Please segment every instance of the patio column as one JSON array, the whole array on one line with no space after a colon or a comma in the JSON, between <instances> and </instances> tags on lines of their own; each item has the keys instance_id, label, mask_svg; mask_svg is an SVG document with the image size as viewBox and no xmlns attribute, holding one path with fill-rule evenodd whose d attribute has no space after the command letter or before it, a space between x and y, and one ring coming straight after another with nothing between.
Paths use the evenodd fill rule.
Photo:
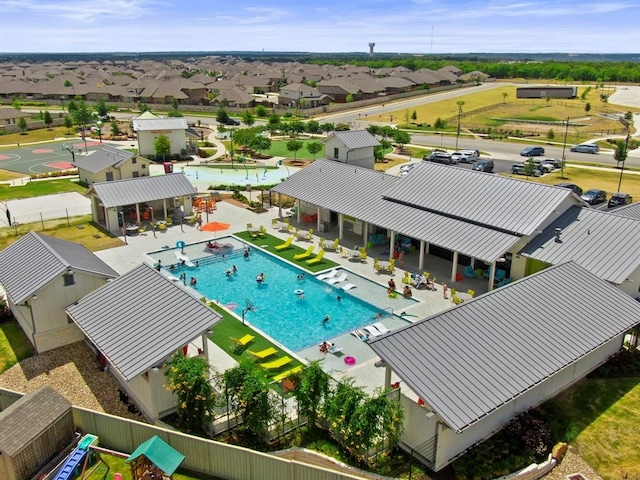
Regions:
<instances>
[{"instance_id":1,"label":"patio column","mask_svg":"<svg viewBox=\"0 0 640 480\"><path fill-rule=\"evenodd\" d=\"M386 364L385 369L384 389L386 390L391 388L391 382L392 370L390 366Z\"/></svg>"},{"instance_id":2,"label":"patio column","mask_svg":"<svg viewBox=\"0 0 640 480\"><path fill-rule=\"evenodd\" d=\"M364 221L362 223L362 230L363 240L362 238L363 245L366 249L367 242L368 244L367 238L368 240L368 222Z\"/></svg>"},{"instance_id":3,"label":"patio column","mask_svg":"<svg viewBox=\"0 0 640 480\"><path fill-rule=\"evenodd\" d=\"M280 193L278 193L278 217L281 218L282 218L282 194Z\"/></svg>"},{"instance_id":4,"label":"patio column","mask_svg":"<svg viewBox=\"0 0 640 480\"><path fill-rule=\"evenodd\" d=\"M420 242L419 255L419 259L418 270L420 271L424 271L424 266L425 246L425 241L421 240Z\"/></svg>"},{"instance_id":5,"label":"patio column","mask_svg":"<svg viewBox=\"0 0 640 480\"><path fill-rule=\"evenodd\" d=\"M139 203L136 203L136 215L137 223L139 223L141 222L140 213Z\"/></svg>"},{"instance_id":6,"label":"patio column","mask_svg":"<svg viewBox=\"0 0 640 480\"><path fill-rule=\"evenodd\" d=\"M207 333L209 332L206 332L202 334L203 352L205 360L209 363L209 355L208 338Z\"/></svg>"},{"instance_id":7,"label":"patio column","mask_svg":"<svg viewBox=\"0 0 640 480\"><path fill-rule=\"evenodd\" d=\"M450 280L452 283L456 281L457 268L458 260L458 252L454 251L452 267L451 276L451 280Z\"/></svg>"},{"instance_id":8,"label":"patio column","mask_svg":"<svg viewBox=\"0 0 640 480\"><path fill-rule=\"evenodd\" d=\"M321 207L317 205L317 209L316 213L317 217L316 232L320 232L321 220Z\"/></svg>"},{"instance_id":9,"label":"patio column","mask_svg":"<svg viewBox=\"0 0 640 480\"><path fill-rule=\"evenodd\" d=\"M166 199L167 198L163 199L163 208L164 218L166 219L168 217L167 212L167 208Z\"/></svg>"},{"instance_id":10,"label":"patio column","mask_svg":"<svg viewBox=\"0 0 640 480\"><path fill-rule=\"evenodd\" d=\"M389 261L394 258L394 253L395 235L395 231L391 230L390 236L389 253Z\"/></svg>"},{"instance_id":11,"label":"patio column","mask_svg":"<svg viewBox=\"0 0 640 480\"><path fill-rule=\"evenodd\" d=\"M300 200L298 199L296 199L296 221L298 225L300 224L301 220L301 211Z\"/></svg>"},{"instance_id":12,"label":"patio column","mask_svg":"<svg viewBox=\"0 0 640 480\"><path fill-rule=\"evenodd\" d=\"M341 241L343 239L344 229L343 219L343 215L344 214L340 213L338 215L338 224L339 230L338 237Z\"/></svg>"},{"instance_id":13,"label":"patio column","mask_svg":"<svg viewBox=\"0 0 640 480\"><path fill-rule=\"evenodd\" d=\"M489 280L488 291L489 291L493 290L494 286L495 273L496 267L496 263L492 262L489 268L490 273L489 276Z\"/></svg>"}]
</instances>

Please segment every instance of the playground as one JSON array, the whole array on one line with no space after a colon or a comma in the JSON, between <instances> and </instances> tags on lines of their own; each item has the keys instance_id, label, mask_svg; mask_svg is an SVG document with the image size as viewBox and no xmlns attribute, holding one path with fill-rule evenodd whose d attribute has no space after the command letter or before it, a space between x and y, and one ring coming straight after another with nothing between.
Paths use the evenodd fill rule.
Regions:
<instances>
[{"instance_id":1,"label":"playground","mask_svg":"<svg viewBox=\"0 0 640 480\"><path fill-rule=\"evenodd\" d=\"M0 150L0 169L2 169L27 175L39 174L65 170L74 168L72 162L76 156L82 156L93 150L101 143L90 139L85 140L79 139L67 140L61 141L24 145Z\"/></svg>"}]
</instances>

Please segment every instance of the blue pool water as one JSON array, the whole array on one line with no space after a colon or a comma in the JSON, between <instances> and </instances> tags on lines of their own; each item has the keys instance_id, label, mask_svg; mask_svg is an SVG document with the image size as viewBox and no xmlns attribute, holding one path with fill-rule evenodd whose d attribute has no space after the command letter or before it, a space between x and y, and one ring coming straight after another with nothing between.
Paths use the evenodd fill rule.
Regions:
<instances>
[{"instance_id":1,"label":"blue pool water","mask_svg":"<svg viewBox=\"0 0 640 480\"><path fill-rule=\"evenodd\" d=\"M220 184L235 185L240 185L244 187L246 184L257 185L267 185L279 183L300 169L299 168L282 166L276 169L270 169L255 167L246 169L240 164L236 169L222 169L211 166L188 166L184 168L184 172L190 181L203 181Z\"/></svg>"},{"instance_id":2,"label":"blue pool water","mask_svg":"<svg viewBox=\"0 0 640 480\"><path fill-rule=\"evenodd\" d=\"M256 249L252 249L249 258L244 258L241 249L226 252L223 259L222 254L213 255L204 252L204 243L201 247L189 246L187 253L192 260L198 260L198 268L179 267L170 271L177 279L183 271L187 276L187 282L192 276L197 279L197 290L207 298L228 306L239 316L250 301L256 309L245 314L245 320L293 351L297 351L371 323L375 320L376 314L385 312L353 296L348 292L329 285L308 274L302 280L297 278L303 271L291 265ZM261 273L267 276L263 283L256 282L256 276ZM237 266L237 273L227 276L225 272ZM302 297L293 292L298 289L305 290ZM327 314L330 318L328 322L322 322ZM383 295L384 287L376 286ZM341 301L336 300L340 295Z\"/></svg>"}]
</instances>

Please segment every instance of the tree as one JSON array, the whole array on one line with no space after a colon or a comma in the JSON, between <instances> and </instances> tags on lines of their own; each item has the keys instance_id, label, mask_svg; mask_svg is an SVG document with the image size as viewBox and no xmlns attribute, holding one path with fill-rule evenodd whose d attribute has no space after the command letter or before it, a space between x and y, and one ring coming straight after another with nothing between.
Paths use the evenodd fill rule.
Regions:
<instances>
[{"instance_id":1,"label":"tree","mask_svg":"<svg viewBox=\"0 0 640 480\"><path fill-rule=\"evenodd\" d=\"M353 94L350 93L346 96L345 100L348 104L349 103L354 101L354 97Z\"/></svg>"},{"instance_id":2,"label":"tree","mask_svg":"<svg viewBox=\"0 0 640 480\"><path fill-rule=\"evenodd\" d=\"M170 155L171 149L171 145L170 141L168 137L164 135L161 135L155 138L154 144L154 148L156 157L162 157L163 161L167 155Z\"/></svg>"},{"instance_id":3,"label":"tree","mask_svg":"<svg viewBox=\"0 0 640 480\"><path fill-rule=\"evenodd\" d=\"M590 102L587 102L584 107L585 113L588 114L591 109L591 106Z\"/></svg>"},{"instance_id":4,"label":"tree","mask_svg":"<svg viewBox=\"0 0 640 480\"><path fill-rule=\"evenodd\" d=\"M82 126L84 132L84 130L86 125L91 123L92 118L91 113L87 105L84 101L77 101L75 110L72 113L74 119L77 125Z\"/></svg>"},{"instance_id":5,"label":"tree","mask_svg":"<svg viewBox=\"0 0 640 480\"><path fill-rule=\"evenodd\" d=\"M434 123L434 128L437 129L442 129L446 128L446 121L440 117L438 117Z\"/></svg>"},{"instance_id":6,"label":"tree","mask_svg":"<svg viewBox=\"0 0 640 480\"><path fill-rule=\"evenodd\" d=\"M18 127L22 133L25 133L28 127L28 125L26 120L24 117L20 117L18 121Z\"/></svg>"},{"instance_id":7,"label":"tree","mask_svg":"<svg viewBox=\"0 0 640 480\"><path fill-rule=\"evenodd\" d=\"M177 413L181 424L187 431L202 432L216 405L216 397L209 379L210 367L206 359L196 356L191 358L177 353L167 365L166 376L168 380L166 388L177 396Z\"/></svg>"},{"instance_id":8,"label":"tree","mask_svg":"<svg viewBox=\"0 0 640 480\"><path fill-rule=\"evenodd\" d=\"M69 101L67 105L67 111L72 114L77 110L77 106L76 101L72 99L72 100Z\"/></svg>"},{"instance_id":9,"label":"tree","mask_svg":"<svg viewBox=\"0 0 640 480\"><path fill-rule=\"evenodd\" d=\"M306 124L298 120L297 120L290 122L290 130L294 135L298 135L304 133L306 129Z\"/></svg>"},{"instance_id":10,"label":"tree","mask_svg":"<svg viewBox=\"0 0 640 480\"><path fill-rule=\"evenodd\" d=\"M397 130L393 136L394 141L399 145L402 150L406 144L410 143L410 136L408 132L400 130Z\"/></svg>"},{"instance_id":11,"label":"tree","mask_svg":"<svg viewBox=\"0 0 640 480\"><path fill-rule=\"evenodd\" d=\"M414 109L411 115L411 118L413 122L416 122L418 117L417 114L416 110Z\"/></svg>"},{"instance_id":12,"label":"tree","mask_svg":"<svg viewBox=\"0 0 640 480\"><path fill-rule=\"evenodd\" d=\"M137 105L140 112L143 113L150 110L147 104L142 102L138 102L138 105Z\"/></svg>"},{"instance_id":13,"label":"tree","mask_svg":"<svg viewBox=\"0 0 640 480\"><path fill-rule=\"evenodd\" d=\"M94 107L96 111L100 118L105 119L107 118L110 110L110 108L107 104L104 99L99 99L96 103Z\"/></svg>"},{"instance_id":14,"label":"tree","mask_svg":"<svg viewBox=\"0 0 640 480\"><path fill-rule=\"evenodd\" d=\"M119 136L121 133L118 122L114 121L113 120L110 124L110 127L112 136Z\"/></svg>"},{"instance_id":15,"label":"tree","mask_svg":"<svg viewBox=\"0 0 640 480\"><path fill-rule=\"evenodd\" d=\"M246 125L251 126L255 123L255 119L253 115L250 110L245 110L242 116L242 120Z\"/></svg>"},{"instance_id":16,"label":"tree","mask_svg":"<svg viewBox=\"0 0 640 480\"><path fill-rule=\"evenodd\" d=\"M73 126L73 122L72 118L68 115L65 115L63 120L63 124L65 128L69 131L70 131Z\"/></svg>"},{"instance_id":17,"label":"tree","mask_svg":"<svg viewBox=\"0 0 640 480\"><path fill-rule=\"evenodd\" d=\"M294 154L294 159L297 159L297 153L303 146L304 145L302 141L298 140L291 140L287 141L286 146L287 151L295 153Z\"/></svg>"},{"instance_id":18,"label":"tree","mask_svg":"<svg viewBox=\"0 0 640 480\"><path fill-rule=\"evenodd\" d=\"M547 138L550 142L551 141L555 138L555 134L553 129L550 129L547 133Z\"/></svg>"},{"instance_id":19,"label":"tree","mask_svg":"<svg viewBox=\"0 0 640 480\"><path fill-rule=\"evenodd\" d=\"M271 113L273 114L269 115L268 120L267 127L271 134L275 134L275 131L279 130L280 126L281 119L280 115L279 115L275 113Z\"/></svg>"},{"instance_id":20,"label":"tree","mask_svg":"<svg viewBox=\"0 0 640 480\"><path fill-rule=\"evenodd\" d=\"M327 133L335 130L335 127L333 123L325 122L327 123L322 123L320 126L322 131Z\"/></svg>"},{"instance_id":21,"label":"tree","mask_svg":"<svg viewBox=\"0 0 640 480\"><path fill-rule=\"evenodd\" d=\"M220 124L225 124L228 122L229 118L228 112L226 110L222 105L218 109L216 117L216 121Z\"/></svg>"},{"instance_id":22,"label":"tree","mask_svg":"<svg viewBox=\"0 0 640 480\"><path fill-rule=\"evenodd\" d=\"M619 167L619 164L626 161L628 153L627 142L624 140L616 140L616 148L614 154L614 158L617 163L617 167Z\"/></svg>"},{"instance_id":23,"label":"tree","mask_svg":"<svg viewBox=\"0 0 640 480\"><path fill-rule=\"evenodd\" d=\"M315 141L307 143L306 147L308 152L312 154L314 161L316 158L316 154L317 154L321 151L322 151L323 147L322 143L317 141Z\"/></svg>"},{"instance_id":24,"label":"tree","mask_svg":"<svg viewBox=\"0 0 640 480\"><path fill-rule=\"evenodd\" d=\"M507 104L506 103L506 100L509 94L507 93L509 92L502 92L503 103Z\"/></svg>"},{"instance_id":25,"label":"tree","mask_svg":"<svg viewBox=\"0 0 640 480\"><path fill-rule=\"evenodd\" d=\"M177 98L173 97L172 100L172 109L174 110L178 110L180 105L179 101Z\"/></svg>"},{"instance_id":26,"label":"tree","mask_svg":"<svg viewBox=\"0 0 640 480\"><path fill-rule=\"evenodd\" d=\"M49 111L44 111L43 117L43 121L47 128L50 129L50 128L53 123L53 119Z\"/></svg>"},{"instance_id":27,"label":"tree","mask_svg":"<svg viewBox=\"0 0 640 480\"><path fill-rule=\"evenodd\" d=\"M64 87L72 87L73 85L73 84L70 80L66 79L64 82Z\"/></svg>"},{"instance_id":28,"label":"tree","mask_svg":"<svg viewBox=\"0 0 640 480\"><path fill-rule=\"evenodd\" d=\"M550 106L551 98L550 96L546 96L545 99L547 106Z\"/></svg>"},{"instance_id":29,"label":"tree","mask_svg":"<svg viewBox=\"0 0 640 480\"><path fill-rule=\"evenodd\" d=\"M305 128L307 133L314 134L318 134L322 132L319 122L316 120L311 120L306 123L306 127Z\"/></svg>"},{"instance_id":30,"label":"tree","mask_svg":"<svg viewBox=\"0 0 640 480\"><path fill-rule=\"evenodd\" d=\"M391 148L391 144L388 140L384 139L380 140L380 145L374 147L374 158L375 162L382 162L384 159L387 150Z\"/></svg>"},{"instance_id":31,"label":"tree","mask_svg":"<svg viewBox=\"0 0 640 480\"><path fill-rule=\"evenodd\" d=\"M271 139L266 137L263 135L256 135L251 141L249 145L251 149L257 151L261 154L265 150L270 149L272 143Z\"/></svg>"},{"instance_id":32,"label":"tree","mask_svg":"<svg viewBox=\"0 0 640 480\"><path fill-rule=\"evenodd\" d=\"M300 414L308 419L308 425L313 430L317 429L317 420L324 407L324 404L327 400L329 393L329 377L322 369L318 361L310 362L308 367L298 374L297 380L295 384L294 392L297 402Z\"/></svg>"},{"instance_id":33,"label":"tree","mask_svg":"<svg viewBox=\"0 0 640 480\"><path fill-rule=\"evenodd\" d=\"M15 98L12 102L12 107L16 109L17 110L21 110L22 106L19 100L20 99Z\"/></svg>"},{"instance_id":34,"label":"tree","mask_svg":"<svg viewBox=\"0 0 640 480\"><path fill-rule=\"evenodd\" d=\"M524 172L527 177L531 176L535 176L537 170L537 166L533 158L531 157L530 156L524 164Z\"/></svg>"},{"instance_id":35,"label":"tree","mask_svg":"<svg viewBox=\"0 0 640 480\"><path fill-rule=\"evenodd\" d=\"M268 112L267 108L263 105L259 105L255 107L255 112L258 117L266 117Z\"/></svg>"}]
</instances>

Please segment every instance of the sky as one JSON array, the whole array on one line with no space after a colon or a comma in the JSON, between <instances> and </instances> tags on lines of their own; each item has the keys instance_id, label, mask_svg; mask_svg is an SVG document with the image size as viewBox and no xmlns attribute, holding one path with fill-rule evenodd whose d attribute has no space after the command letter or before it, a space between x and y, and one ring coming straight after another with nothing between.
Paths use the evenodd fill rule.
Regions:
<instances>
[{"instance_id":1,"label":"sky","mask_svg":"<svg viewBox=\"0 0 640 480\"><path fill-rule=\"evenodd\" d=\"M492 53L542 53L551 52L574 53L638 53L640 49L640 0L379 0L325 0L321 1L221 0L0 0L0 51L5 53L32 52L142 52L165 51L235 51L368 52L368 44L374 42L376 52L430 54L485 52Z\"/></svg>"}]
</instances>

